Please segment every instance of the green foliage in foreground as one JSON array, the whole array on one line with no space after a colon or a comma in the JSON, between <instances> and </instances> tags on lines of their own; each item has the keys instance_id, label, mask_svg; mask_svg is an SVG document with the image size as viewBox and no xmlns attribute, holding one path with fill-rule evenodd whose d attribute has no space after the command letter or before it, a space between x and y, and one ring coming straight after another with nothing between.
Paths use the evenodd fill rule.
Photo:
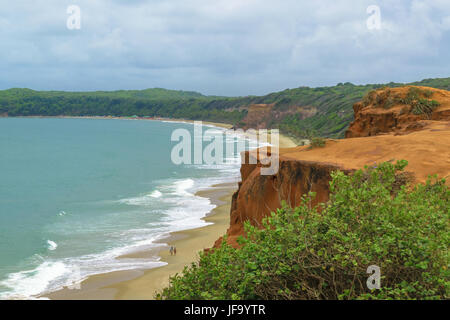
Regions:
<instances>
[{"instance_id":1,"label":"green foliage in foreground","mask_svg":"<svg viewBox=\"0 0 450 320\"><path fill-rule=\"evenodd\" d=\"M240 238L242 249L235 249L225 244L208 254L201 253L199 262L185 268L181 274L171 278L170 286L156 296L160 299L442 299L449 298L449 256L448 247L450 239L450 191L443 180L431 179L424 185L418 185L413 188L398 182L405 176L401 172L406 165L407 161L400 161L395 164L387 162L375 168L367 168L348 176L341 172L332 173L330 202L322 205L322 212L310 207L311 194L303 199L303 204L294 209L285 206L263 222L265 229L261 230L246 224L247 238ZM381 289L372 291L367 288L367 267L374 264L381 268Z\"/></svg>"}]
</instances>

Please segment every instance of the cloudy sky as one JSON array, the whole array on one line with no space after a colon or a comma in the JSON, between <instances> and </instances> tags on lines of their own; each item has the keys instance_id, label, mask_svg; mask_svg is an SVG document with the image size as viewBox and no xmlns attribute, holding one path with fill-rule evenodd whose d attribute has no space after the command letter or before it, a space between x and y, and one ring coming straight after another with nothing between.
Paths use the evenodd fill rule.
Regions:
<instances>
[{"instance_id":1,"label":"cloudy sky","mask_svg":"<svg viewBox=\"0 0 450 320\"><path fill-rule=\"evenodd\" d=\"M0 0L0 88L25 87L40 90L95 90L140 89L158 87L198 91L205 94L218 95L237 95L262 94L302 86L334 85L339 82L365 83L406 82L433 77L450 77L450 0L358 0L270 0L22 0ZM70 30L67 26L68 15L67 10L70 5L77 5L81 10L81 28ZM367 21L374 13L366 11L371 4L380 7L380 29L368 28Z\"/></svg>"}]
</instances>

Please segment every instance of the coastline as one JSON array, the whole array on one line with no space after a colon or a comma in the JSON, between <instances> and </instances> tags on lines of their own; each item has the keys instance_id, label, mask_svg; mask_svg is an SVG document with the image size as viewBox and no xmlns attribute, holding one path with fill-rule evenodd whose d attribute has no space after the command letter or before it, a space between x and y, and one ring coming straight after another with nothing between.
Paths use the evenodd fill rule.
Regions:
<instances>
[{"instance_id":1,"label":"coastline","mask_svg":"<svg viewBox=\"0 0 450 320\"><path fill-rule=\"evenodd\" d=\"M177 123L175 122L193 124L194 122L199 120L177 119L156 117L154 118L145 118L139 117L135 118L131 117L124 117L102 116L28 116L8 117L2 118L40 118L73 119L87 119L110 120L136 120L151 121L170 122ZM290 148L298 146L294 139L281 133L279 135L279 140L280 148ZM234 125L219 122L201 121L205 125L218 127L225 129L231 129Z\"/></svg>"},{"instance_id":2,"label":"coastline","mask_svg":"<svg viewBox=\"0 0 450 320\"><path fill-rule=\"evenodd\" d=\"M142 117L136 117L114 116L64 116L18 116L16 117L0 116L0 118L28 118L32 119L34 118L38 119L40 118L53 119L51 118L58 119L87 119L110 120L137 120L154 121L169 122L192 123L196 121L201 121L205 125L209 125L229 129L233 127L231 124L198 120L178 119L167 118L155 117L150 118Z\"/></svg>"},{"instance_id":3,"label":"coastline","mask_svg":"<svg viewBox=\"0 0 450 320\"><path fill-rule=\"evenodd\" d=\"M184 268L197 260L199 252L207 248L211 248L216 240L225 234L230 224L230 212L232 195L237 189L237 183L222 183L197 192L197 196L208 198L216 207L202 219L212 224L203 227L169 233L168 237L156 242L167 244L164 248L155 252L155 249L129 254L118 258L147 259L156 255L160 257L160 261L168 264L157 268L123 271L92 275L81 282L79 289L64 288L56 291L42 294L38 298L47 298L53 300L119 300L153 299L156 292L160 291L169 284L169 277L181 272ZM192 123L195 121L178 119L156 119L134 118L102 117L53 117L56 118L107 119L142 120L175 122ZM297 146L291 138L280 134L280 148L289 148ZM203 122L203 124L230 129L231 125L221 123ZM177 256L171 256L168 250L171 245L177 246Z\"/></svg>"},{"instance_id":4,"label":"coastline","mask_svg":"<svg viewBox=\"0 0 450 320\"><path fill-rule=\"evenodd\" d=\"M120 271L90 276L82 282L79 289L72 289L66 288L40 296L40 298L47 298L53 300L141 300L154 299L154 294L168 285L169 277L181 272L186 266L197 260L198 252L211 247L217 239L225 233L229 226L229 213L231 205L231 196L237 189L237 183L225 183L212 186L208 189L199 191L196 195L208 198L216 207L203 220L212 224L199 228L180 231L170 233L169 237L159 241L169 245L157 253L167 265L151 269L141 270ZM153 255L154 251L142 251L123 256L118 258L132 257L139 259L145 259ZM168 249L172 245L177 247L177 255L171 256Z\"/></svg>"}]
</instances>

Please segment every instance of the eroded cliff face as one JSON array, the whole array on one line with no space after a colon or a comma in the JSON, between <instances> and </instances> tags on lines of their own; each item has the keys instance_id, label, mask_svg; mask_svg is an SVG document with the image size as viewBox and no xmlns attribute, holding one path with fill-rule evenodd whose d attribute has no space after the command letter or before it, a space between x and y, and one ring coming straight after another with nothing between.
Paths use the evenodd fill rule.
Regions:
<instances>
[{"instance_id":1,"label":"eroded cliff face","mask_svg":"<svg viewBox=\"0 0 450 320\"><path fill-rule=\"evenodd\" d=\"M364 100L353 105L355 119L350 125L346 133L346 138L362 137L373 136L386 133L405 134L414 131L422 130L427 124L428 120L444 121L450 119L450 95L448 91L425 87L406 86L408 87L382 89L369 93ZM427 105L431 106L430 110L421 110L427 112L420 112L421 108L427 109ZM438 102L440 106L431 107L434 101Z\"/></svg>"},{"instance_id":2,"label":"eroded cliff face","mask_svg":"<svg viewBox=\"0 0 450 320\"><path fill-rule=\"evenodd\" d=\"M273 104L254 104L247 107L248 112L246 117L242 120L243 126L241 127L245 130L250 128L255 129L260 129L267 128L270 121L271 112L274 106Z\"/></svg>"},{"instance_id":3,"label":"eroded cliff face","mask_svg":"<svg viewBox=\"0 0 450 320\"><path fill-rule=\"evenodd\" d=\"M301 202L302 196L311 192L316 193L315 199L311 203L312 207L321 202L327 202L329 193L329 182L331 172L339 169L348 172L352 170L346 170L331 163L287 159L282 157L280 160L280 166L276 175L261 175L261 164L242 164L241 171L242 180L239 184L239 189L233 196L230 217L230 227L227 232L228 242L236 248L238 245L235 239L244 233L244 221L250 221L253 225L260 226L262 219L281 206L282 201L293 207L298 206ZM247 157L257 157L255 152L247 152ZM215 246L220 245L222 238L216 242Z\"/></svg>"},{"instance_id":4,"label":"eroded cliff face","mask_svg":"<svg viewBox=\"0 0 450 320\"><path fill-rule=\"evenodd\" d=\"M292 106L288 108L283 109L279 109L275 108L275 104L253 104L248 106L244 106L241 108L248 111L248 112L245 118L240 123L239 127L245 130L250 129L264 129L272 127L272 123L281 121L285 116L295 114L301 119L305 119L314 116L318 111L316 107L310 106Z\"/></svg>"},{"instance_id":5,"label":"eroded cliff face","mask_svg":"<svg viewBox=\"0 0 450 320\"><path fill-rule=\"evenodd\" d=\"M389 96L394 96L397 102L406 98L410 88L392 88L388 96L381 89L367 101L355 104L355 120L349 128L346 139L338 140L327 140L324 148L311 148L307 146L279 150L280 166L277 174L270 176L261 175L261 163L250 164L249 158L257 159L257 151L246 152L246 160L241 169L242 180L239 184L239 189L233 196L230 217L230 226L227 232L227 242L236 247L238 246L236 240L240 235L244 235L244 222L248 221L255 226L260 226L262 219L281 206L282 201L293 207L299 205L302 197L310 191L315 192L316 196L311 205L327 201L329 197L329 185L331 171L339 170L350 173L365 166L383 162L404 159L409 161L407 169L413 183L425 182L429 175L436 174L440 177L450 177L450 92L422 87L421 90L433 90L432 94L425 92L439 103L429 114L413 114L404 103L394 103L387 108L381 107ZM215 242L215 248L221 244L222 238ZM369 102L374 100L378 105Z\"/></svg>"}]
</instances>

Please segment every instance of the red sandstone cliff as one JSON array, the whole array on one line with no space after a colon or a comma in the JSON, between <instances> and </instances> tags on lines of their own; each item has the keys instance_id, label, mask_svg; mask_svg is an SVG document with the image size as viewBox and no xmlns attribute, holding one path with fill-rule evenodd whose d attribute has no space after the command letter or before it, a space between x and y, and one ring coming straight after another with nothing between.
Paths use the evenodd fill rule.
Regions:
<instances>
[{"instance_id":1,"label":"red sandstone cliff","mask_svg":"<svg viewBox=\"0 0 450 320\"><path fill-rule=\"evenodd\" d=\"M260 225L263 218L280 207L283 200L292 206L298 205L302 196L310 191L316 192L315 203L328 201L330 173L338 169L349 173L364 166L391 160L404 159L410 161L407 168L415 182L424 182L428 175L436 174L440 177L450 176L450 91L419 87L427 96L440 104L428 114L412 114L416 101L407 98L409 87L393 89L384 89L373 92L364 101L354 104L355 120L350 126L344 140L328 140L325 147L312 149L307 146L280 150L280 167L278 173L272 176L264 176L260 174L261 164L243 164L241 168L242 180L239 184L239 189L233 196L230 217L230 226L227 232L228 242L237 247L236 237L244 234L243 223L248 220L254 225ZM256 151L246 152L246 157L256 157ZM420 91L416 99L425 99ZM222 238L215 242L215 247L221 244ZM406 100L413 105L405 104Z\"/></svg>"},{"instance_id":2,"label":"red sandstone cliff","mask_svg":"<svg viewBox=\"0 0 450 320\"><path fill-rule=\"evenodd\" d=\"M249 106L248 107L248 112L246 117L242 121L245 125L242 127L246 130L250 128L255 129L263 129L268 127L268 123L270 122L271 114L274 104L254 104Z\"/></svg>"},{"instance_id":3,"label":"red sandstone cliff","mask_svg":"<svg viewBox=\"0 0 450 320\"><path fill-rule=\"evenodd\" d=\"M247 106L243 106L242 108L247 110L248 112L245 118L241 122L240 127L246 130L250 128L255 129L262 129L269 128L274 121L279 121L283 118L288 115L295 114L301 118L301 119L305 119L314 116L318 112L317 108L310 106L292 106L284 110L282 110L275 108L275 104L254 104Z\"/></svg>"},{"instance_id":4,"label":"red sandstone cliff","mask_svg":"<svg viewBox=\"0 0 450 320\"><path fill-rule=\"evenodd\" d=\"M405 134L412 131L421 130L428 124L427 120L432 120L445 121L450 119L450 98L449 91L425 87L408 86L394 89L389 88L372 91L361 101L353 105L355 119L350 125L346 133L346 138L371 136L387 133ZM430 112L415 112L415 108L420 108L423 102L427 103L435 100L441 105Z\"/></svg>"}]
</instances>

